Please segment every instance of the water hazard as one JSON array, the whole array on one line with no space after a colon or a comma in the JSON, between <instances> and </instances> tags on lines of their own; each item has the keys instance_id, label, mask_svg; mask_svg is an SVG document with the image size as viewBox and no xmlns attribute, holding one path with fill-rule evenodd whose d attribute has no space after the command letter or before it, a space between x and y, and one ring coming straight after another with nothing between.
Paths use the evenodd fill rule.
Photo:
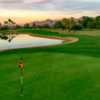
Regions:
<instances>
[{"instance_id":1,"label":"water hazard","mask_svg":"<svg viewBox=\"0 0 100 100\"><path fill-rule=\"evenodd\" d=\"M18 48L22 48L37 47L44 46L53 45L60 44L64 41L63 40L51 39L46 38L34 37L27 34L18 34L20 35L12 34L7 35L1 34L0 35L0 50L14 49Z\"/></svg>"}]
</instances>

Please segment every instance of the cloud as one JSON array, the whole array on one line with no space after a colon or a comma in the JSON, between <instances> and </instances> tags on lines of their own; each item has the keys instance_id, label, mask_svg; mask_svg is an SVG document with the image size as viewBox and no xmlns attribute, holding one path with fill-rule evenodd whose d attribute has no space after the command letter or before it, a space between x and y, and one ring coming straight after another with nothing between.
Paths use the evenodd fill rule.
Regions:
<instances>
[{"instance_id":1,"label":"cloud","mask_svg":"<svg viewBox=\"0 0 100 100\"><path fill-rule=\"evenodd\" d=\"M48 2L48 0L23 0L24 3L27 4L31 3L34 4L40 4Z\"/></svg>"},{"instance_id":2,"label":"cloud","mask_svg":"<svg viewBox=\"0 0 100 100\"><path fill-rule=\"evenodd\" d=\"M77 13L88 12L98 12L96 13L100 12L99 10L100 8L100 0L0 0L0 9L6 9L15 10L13 9L20 10L29 10L45 12L56 12L71 13L69 12L73 13Z\"/></svg>"},{"instance_id":3,"label":"cloud","mask_svg":"<svg viewBox=\"0 0 100 100\"><path fill-rule=\"evenodd\" d=\"M81 12L85 11L83 12L87 11L85 12L90 11L95 11L95 12L100 9L100 1L96 0L96 2L93 0L49 0L51 1L47 1L50 3L46 3L38 6L33 5L35 6L32 6L33 9L39 11L37 10L41 11L39 10L44 11L55 11L62 12L60 11L65 12L69 13L67 12L74 12L72 13L76 12L75 13L79 12L77 13Z\"/></svg>"},{"instance_id":4,"label":"cloud","mask_svg":"<svg viewBox=\"0 0 100 100\"><path fill-rule=\"evenodd\" d=\"M47 3L49 0L0 0L0 9L14 9L12 10L16 9L20 10L21 9L30 9L33 7L31 6L37 5L35 6L40 5Z\"/></svg>"},{"instance_id":5,"label":"cloud","mask_svg":"<svg viewBox=\"0 0 100 100\"><path fill-rule=\"evenodd\" d=\"M34 4L41 4L47 2L49 0L0 0L0 4L2 5L9 4L17 4L15 3L20 4L31 4L29 3Z\"/></svg>"},{"instance_id":6,"label":"cloud","mask_svg":"<svg viewBox=\"0 0 100 100\"><path fill-rule=\"evenodd\" d=\"M19 3L23 1L21 0L0 0L0 5L10 4L15 3Z\"/></svg>"},{"instance_id":7,"label":"cloud","mask_svg":"<svg viewBox=\"0 0 100 100\"><path fill-rule=\"evenodd\" d=\"M67 1L73 1L78 2L76 1L85 2L96 2L94 1L99 2L100 2L100 0L64 0Z\"/></svg>"}]
</instances>

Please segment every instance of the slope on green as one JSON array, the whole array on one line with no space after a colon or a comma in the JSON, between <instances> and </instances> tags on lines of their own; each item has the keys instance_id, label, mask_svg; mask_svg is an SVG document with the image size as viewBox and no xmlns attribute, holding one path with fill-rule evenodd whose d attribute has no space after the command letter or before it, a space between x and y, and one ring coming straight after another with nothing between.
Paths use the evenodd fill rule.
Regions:
<instances>
[{"instance_id":1,"label":"slope on green","mask_svg":"<svg viewBox=\"0 0 100 100\"><path fill-rule=\"evenodd\" d=\"M100 77L99 79L100 73L100 37L96 36L79 35L75 35L74 34L70 35L58 35L61 36L70 36L77 37L81 40L79 42L71 44L66 44L55 46L40 48L30 48L24 49L12 50L4 51L0 52L0 100L99 100L100 98ZM18 62L21 55L24 59L24 97L20 97L20 78L19 80L20 75L20 71L18 67ZM34 34L33 30L32 32L31 32L27 31ZM50 33L48 32L47 32L48 35ZM54 33L54 35L56 34L58 33ZM40 29L41 35L43 31L41 33ZM45 33L46 34L46 30Z\"/></svg>"}]
</instances>

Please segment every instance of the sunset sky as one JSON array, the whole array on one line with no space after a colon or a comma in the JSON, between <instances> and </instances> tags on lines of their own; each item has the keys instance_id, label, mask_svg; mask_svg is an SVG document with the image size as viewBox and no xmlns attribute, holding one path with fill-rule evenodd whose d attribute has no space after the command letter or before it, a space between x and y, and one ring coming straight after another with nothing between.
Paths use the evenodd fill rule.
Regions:
<instances>
[{"instance_id":1,"label":"sunset sky","mask_svg":"<svg viewBox=\"0 0 100 100\"><path fill-rule=\"evenodd\" d=\"M79 17L84 15L85 16L95 16L100 15L100 0L0 0L0 22L2 22L8 19L9 18L11 18L19 24L22 24L27 22L31 22L37 20L54 19L60 19L64 17L71 17L71 16L75 17Z\"/></svg>"}]
</instances>

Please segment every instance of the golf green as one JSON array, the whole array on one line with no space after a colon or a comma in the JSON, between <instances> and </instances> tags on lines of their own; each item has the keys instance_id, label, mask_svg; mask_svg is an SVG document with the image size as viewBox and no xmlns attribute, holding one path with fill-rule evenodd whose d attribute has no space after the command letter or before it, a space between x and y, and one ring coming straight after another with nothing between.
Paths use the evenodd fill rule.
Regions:
<instances>
[{"instance_id":1,"label":"golf green","mask_svg":"<svg viewBox=\"0 0 100 100\"><path fill-rule=\"evenodd\" d=\"M75 34L60 34L51 32L51 33L47 32L47 35L50 35L64 37L70 37L68 36L80 38L79 39L79 41L75 43L69 44L63 44L55 46L46 47L40 48L27 48L23 49L13 50L4 51L0 52L0 100L99 100L100 98L100 77L99 79L100 73L100 37L98 36L91 36L85 35L79 34L81 35ZM20 57L23 57L24 71L24 95L22 98L20 95L20 70L18 66ZM46 31L44 32L39 30L39 31L30 30L32 32L26 31L30 33L35 34L41 34L46 35ZM20 32L25 32L22 30L20 30Z\"/></svg>"}]
</instances>

